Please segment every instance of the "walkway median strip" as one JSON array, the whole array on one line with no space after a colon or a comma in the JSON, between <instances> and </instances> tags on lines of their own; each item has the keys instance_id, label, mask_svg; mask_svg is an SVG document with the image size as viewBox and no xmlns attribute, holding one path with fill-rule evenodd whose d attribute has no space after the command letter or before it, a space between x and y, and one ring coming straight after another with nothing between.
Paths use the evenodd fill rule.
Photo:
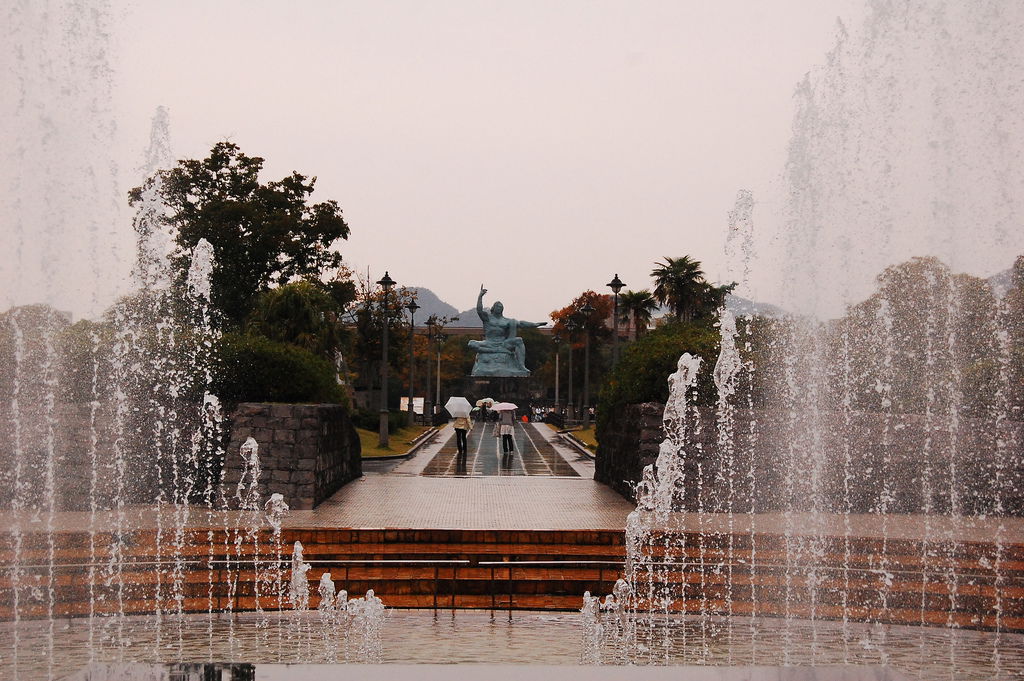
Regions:
<instances>
[{"instance_id":1,"label":"walkway median strip","mask_svg":"<svg viewBox=\"0 0 1024 681\"><path fill-rule=\"evenodd\" d=\"M558 435L562 442L572 447L581 453L593 459L595 456L594 452L590 450L588 446L569 431L558 431Z\"/></svg>"},{"instance_id":2,"label":"walkway median strip","mask_svg":"<svg viewBox=\"0 0 1024 681\"><path fill-rule=\"evenodd\" d=\"M363 454L362 458L366 460L392 460L409 458L417 452L424 445L430 443L435 435L439 432L439 428L435 427L431 427L418 434L414 439L405 442L409 449L401 453L391 454ZM366 451L365 447L365 443L378 436L374 432L371 437L362 438L364 442L364 452Z\"/></svg>"}]
</instances>

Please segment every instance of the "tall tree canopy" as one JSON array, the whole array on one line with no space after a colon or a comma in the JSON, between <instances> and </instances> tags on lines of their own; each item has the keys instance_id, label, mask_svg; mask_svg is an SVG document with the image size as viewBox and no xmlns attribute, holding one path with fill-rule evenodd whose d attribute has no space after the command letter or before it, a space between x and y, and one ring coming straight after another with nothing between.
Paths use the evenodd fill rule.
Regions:
<instances>
[{"instance_id":1,"label":"tall tree canopy","mask_svg":"<svg viewBox=\"0 0 1024 681\"><path fill-rule=\"evenodd\" d=\"M319 279L324 272L340 265L342 255L330 249L337 241L348 237L349 228L336 201L308 202L317 179L294 172L280 180L261 183L259 178L264 158L246 156L233 142L216 143L207 158L200 160L182 160L175 168L161 172L161 193L168 210L168 218L176 230L175 264L182 276L187 272L189 255L200 239L205 239L214 247L213 302L229 323L240 325L253 307L257 297L272 287L300 278ZM140 202L151 181L130 191L130 203Z\"/></svg>"},{"instance_id":2,"label":"tall tree canopy","mask_svg":"<svg viewBox=\"0 0 1024 681\"><path fill-rule=\"evenodd\" d=\"M588 290L576 297L568 306L552 312L550 316L554 321L553 334L561 338L566 338L577 347L582 347L587 333L593 339L604 339L611 336L611 330L606 323L612 313L612 301L610 296ZM582 310L588 303L594 310L589 316L584 314Z\"/></svg>"},{"instance_id":3,"label":"tall tree canopy","mask_svg":"<svg viewBox=\"0 0 1024 681\"><path fill-rule=\"evenodd\" d=\"M687 256L682 256L678 258L664 257L664 263L656 263L651 275L655 282L653 296L660 303L670 307L674 316L681 321L689 321L696 318L712 314L724 304L726 295L734 289L736 284L716 286L706 281L701 263Z\"/></svg>"},{"instance_id":4,"label":"tall tree canopy","mask_svg":"<svg viewBox=\"0 0 1024 681\"><path fill-rule=\"evenodd\" d=\"M340 318L345 306L326 292L324 287L308 281L292 282L263 293L257 300L253 311L247 319L247 330L278 342L290 343L329 360L334 360L336 352L340 351L344 340Z\"/></svg>"},{"instance_id":5,"label":"tall tree canopy","mask_svg":"<svg viewBox=\"0 0 1024 681\"><path fill-rule=\"evenodd\" d=\"M653 313L657 307L657 302L649 290L645 289L638 291L627 290L619 296L620 321L632 325L634 338L640 337L650 324Z\"/></svg>"}]
</instances>

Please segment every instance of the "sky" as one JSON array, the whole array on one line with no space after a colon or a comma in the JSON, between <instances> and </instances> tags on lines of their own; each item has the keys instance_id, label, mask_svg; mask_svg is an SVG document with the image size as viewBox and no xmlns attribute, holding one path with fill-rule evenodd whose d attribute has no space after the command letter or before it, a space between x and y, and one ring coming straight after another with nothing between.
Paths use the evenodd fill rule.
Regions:
<instances>
[{"instance_id":1,"label":"sky","mask_svg":"<svg viewBox=\"0 0 1024 681\"><path fill-rule=\"evenodd\" d=\"M804 74L821 63L835 42L837 19L856 24L865 10L856 0L699 0L492 2L477 0L283 3L233 0L115 3L110 35L111 89L118 191L122 194L139 181L152 118L159 105L169 109L172 151L177 158L202 158L217 141L231 140L247 154L266 158L265 179L278 179L293 170L318 177L314 200L338 200L352 233L340 247L348 266L375 281L386 271L401 285L428 287L458 309L472 308L481 283L516 318L540 321L588 288L603 292L615 273L633 290L649 287L654 260L687 254L701 261L712 280L731 279L723 252L727 220L740 188L754 192L755 251L770 253L777 225L758 218L774 213L794 117L794 90ZM771 303L781 283L769 266L753 279L745 294ZM126 225L131 213L122 205L119 220Z\"/></svg>"}]
</instances>

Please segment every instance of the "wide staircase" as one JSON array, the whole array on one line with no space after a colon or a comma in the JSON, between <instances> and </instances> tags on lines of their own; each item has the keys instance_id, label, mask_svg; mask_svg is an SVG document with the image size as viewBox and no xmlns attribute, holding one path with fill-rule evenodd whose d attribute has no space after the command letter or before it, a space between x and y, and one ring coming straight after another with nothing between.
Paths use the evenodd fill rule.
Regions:
<instances>
[{"instance_id":1,"label":"wide staircase","mask_svg":"<svg viewBox=\"0 0 1024 681\"><path fill-rule=\"evenodd\" d=\"M317 584L323 572L330 572L338 588L358 596L373 588L390 608L579 609L583 592L607 593L621 573L624 555L623 532L611 530L406 530L286 529L278 541L266 530L256 534L219 528L190 528L178 537L164 531L158 546L156 531L135 531L117 543L109 533L56 532L21 536L19 549L9 540L0 554L5 570L0 579L0 619L56 617L125 613L234 611L255 610L258 603L263 609L292 608L276 594L287 592L294 541L303 543L312 607L318 604Z\"/></svg>"},{"instance_id":2,"label":"wide staircase","mask_svg":"<svg viewBox=\"0 0 1024 681\"><path fill-rule=\"evenodd\" d=\"M112 533L44 532L1 537L0 615L2 619L187 612L191 613L291 609L286 597L294 541L303 544L313 608L318 604L317 583L329 571L338 588L358 596L372 588L390 608L445 608L578 610L583 593L608 594L623 571L625 533L613 530L411 530L285 529L279 538L264 530L257 533L220 528L190 528L181 532L144 530L122 535L118 543ZM641 608L669 603L675 611L918 624L1024 632L1024 544L958 543L946 546L911 540L830 537L819 540L801 557L781 534L676 533L651 536L636 579Z\"/></svg>"}]
</instances>

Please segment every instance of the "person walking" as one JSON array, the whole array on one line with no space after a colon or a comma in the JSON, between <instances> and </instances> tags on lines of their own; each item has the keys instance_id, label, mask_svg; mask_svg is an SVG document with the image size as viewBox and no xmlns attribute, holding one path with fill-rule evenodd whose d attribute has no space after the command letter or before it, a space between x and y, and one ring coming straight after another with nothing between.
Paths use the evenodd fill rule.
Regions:
<instances>
[{"instance_id":1,"label":"person walking","mask_svg":"<svg viewBox=\"0 0 1024 681\"><path fill-rule=\"evenodd\" d=\"M513 437L515 420L515 414L513 410L505 410L498 412L499 416L495 428L495 436L500 438L502 447L502 451L503 457L511 455L514 449Z\"/></svg>"},{"instance_id":2,"label":"person walking","mask_svg":"<svg viewBox=\"0 0 1024 681\"><path fill-rule=\"evenodd\" d=\"M467 416L455 417L453 424L456 438L457 451L456 466L457 471L465 472L467 467L468 439L468 433L472 428L472 420Z\"/></svg>"}]
</instances>

